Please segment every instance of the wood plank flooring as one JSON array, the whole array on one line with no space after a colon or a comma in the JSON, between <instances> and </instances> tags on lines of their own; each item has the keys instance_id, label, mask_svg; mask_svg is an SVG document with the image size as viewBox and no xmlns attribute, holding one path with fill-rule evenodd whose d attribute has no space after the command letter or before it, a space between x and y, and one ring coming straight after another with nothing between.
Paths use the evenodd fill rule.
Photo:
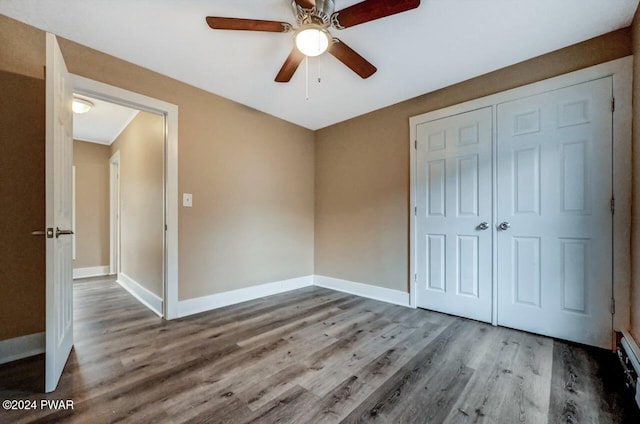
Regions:
<instances>
[{"instance_id":1,"label":"wood plank flooring","mask_svg":"<svg viewBox=\"0 0 640 424\"><path fill-rule=\"evenodd\" d=\"M640 416L630 396L623 389L623 380L613 353L437 313L400 307L315 287L307 288L168 322L157 318L111 280L97 279L75 283L75 346L56 393L42 395L44 355L0 366L0 400L15 399L37 400L38 409L27 411L0 411L0 423L327 423L640 423ZM40 408L42 399L73 400L74 410Z\"/></svg>"}]
</instances>

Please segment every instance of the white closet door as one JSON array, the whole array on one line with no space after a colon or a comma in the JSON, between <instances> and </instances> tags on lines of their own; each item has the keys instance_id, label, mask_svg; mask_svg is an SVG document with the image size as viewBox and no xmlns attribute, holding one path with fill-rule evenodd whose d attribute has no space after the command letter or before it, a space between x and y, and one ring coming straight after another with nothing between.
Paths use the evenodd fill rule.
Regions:
<instances>
[{"instance_id":1,"label":"white closet door","mask_svg":"<svg viewBox=\"0 0 640 424\"><path fill-rule=\"evenodd\" d=\"M491 258L492 168L492 107L474 111L417 125L417 174L416 197L417 203L416 224L417 306L438 311L483 321L491 322L492 306Z\"/></svg>"},{"instance_id":2,"label":"white closet door","mask_svg":"<svg viewBox=\"0 0 640 424\"><path fill-rule=\"evenodd\" d=\"M508 223L497 231L498 324L537 333L602 347L610 347L612 326L610 303L612 296L612 214L610 208L612 192L612 113L610 109L613 80L609 77L498 105L497 112L497 223Z\"/></svg>"}]
</instances>

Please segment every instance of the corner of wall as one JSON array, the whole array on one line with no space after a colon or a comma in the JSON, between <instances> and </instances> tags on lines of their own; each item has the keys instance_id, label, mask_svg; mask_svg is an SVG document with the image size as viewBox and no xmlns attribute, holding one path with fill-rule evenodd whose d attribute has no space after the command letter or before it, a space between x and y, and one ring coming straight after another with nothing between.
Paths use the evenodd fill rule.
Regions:
<instances>
[{"instance_id":1,"label":"corner of wall","mask_svg":"<svg viewBox=\"0 0 640 424\"><path fill-rule=\"evenodd\" d=\"M638 341L640 334L640 148L638 144L640 140L640 116L637 112L640 108L640 8L635 14L631 28L632 32L633 70L632 109L633 113L632 126L632 193L631 250L631 268L630 331Z\"/></svg>"}]
</instances>

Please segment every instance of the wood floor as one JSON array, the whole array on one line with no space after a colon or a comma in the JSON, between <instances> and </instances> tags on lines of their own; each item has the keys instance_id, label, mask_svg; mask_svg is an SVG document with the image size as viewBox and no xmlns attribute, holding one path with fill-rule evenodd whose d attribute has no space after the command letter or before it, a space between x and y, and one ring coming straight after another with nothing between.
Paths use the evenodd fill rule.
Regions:
<instances>
[{"instance_id":1,"label":"wood floor","mask_svg":"<svg viewBox=\"0 0 640 424\"><path fill-rule=\"evenodd\" d=\"M75 346L56 393L42 395L43 355L0 367L0 399L72 399L74 410L0 411L0 423L44 422L107 423L356 423L640 423L640 416L630 397L622 389L622 379L612 353L428 311L408 309L315 287L307 288L169 322L157 318L111 281L100 280L75 283Z\"/></svg>"}]
</instances>

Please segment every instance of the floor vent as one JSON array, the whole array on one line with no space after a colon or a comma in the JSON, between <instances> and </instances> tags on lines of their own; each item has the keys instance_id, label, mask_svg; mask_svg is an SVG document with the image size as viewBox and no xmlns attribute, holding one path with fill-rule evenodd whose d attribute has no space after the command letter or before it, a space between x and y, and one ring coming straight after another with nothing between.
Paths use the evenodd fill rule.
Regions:
<instances>
[{"instance_id":1,"label":"floor vent","mask_svg":"<svg viewBox=\"0 0 640 424\"><path fill-rule=\"evenodd\" d=\"M617 351L618 357L623 368L627 387L635 393L635 399L636 403L640 408L640 385L637 377L640 375L640 350L634 339L626 332L622 333L619 333Z\"/></svg>"}]
</instances>

